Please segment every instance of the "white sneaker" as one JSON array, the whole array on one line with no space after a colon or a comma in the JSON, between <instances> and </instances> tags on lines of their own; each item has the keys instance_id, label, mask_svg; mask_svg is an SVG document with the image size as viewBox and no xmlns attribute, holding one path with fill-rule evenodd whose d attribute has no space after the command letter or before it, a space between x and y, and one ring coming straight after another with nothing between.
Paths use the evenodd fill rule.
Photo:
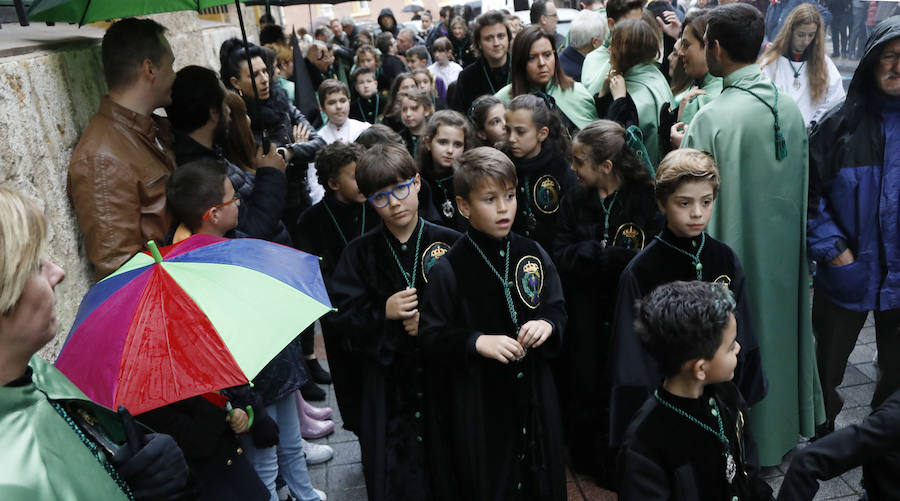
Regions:
<instances>
[{"instance_id":1,"label":"white sneaker","mask_svg":"<svg viewBox=\"0 0 900 501\"><path fill-rule=\"evenodd\" d=\"M305 440L302 440L302 446L306 456L306 461L308 465L314 465L324 463L332 459L334 455L334 449L327 445L311 443Z\"/></svg>"},{"instance_id":2,"label":"white sneaker","mask_svg":"<svg viewBox=\"0 0 900 501\"><path fill-rule=\"evenodd\" d=\"M321 501L326 501L327 499L325 492L314 488L314 492L318 495Z\"/></svg>"}]
</instances>

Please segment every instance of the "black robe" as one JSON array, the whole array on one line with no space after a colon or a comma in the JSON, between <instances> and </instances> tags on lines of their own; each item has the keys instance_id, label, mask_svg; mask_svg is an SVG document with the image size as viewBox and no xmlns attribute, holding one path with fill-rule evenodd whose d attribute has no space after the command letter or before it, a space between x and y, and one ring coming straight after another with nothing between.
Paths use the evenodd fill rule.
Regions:
<instances>
[{"instance_id":1,"label":"black robe","mask_svg":"<svg viewBox=\"0 0 900 501\"><path fill-rule=\"evenodd\" d=\"M643 405L629 428L619 456L619 500L626 501L676 500L683 501L719 500L766 501L772 499L772 490L760 476L756 446L746 419L749 415L745 403L734 385L730 382L705 386L703 395L697 399L686 398L673 395L660 386L657 390L660 398L694 417L712 429L718 431L718 421L712 413L714 399L717 404L737 472L732 483L727 483L722 443L718 437L682 415L665 406L652 396Z\"/></svg>"},{"instance_id":2,"label":"black robe","mask_svg":"<svg viewBox=\"0 0 900 501\"><path fill-rule=\"evenodd\" d=\"M358 95L352 99L349 113L349 117L356 120L367 122L371 124L375 124L380 122L380 118L383 114L385 110L387 99L376 92L377 93L368 99Z\"/></svg>"},{"instance_id":3,"label":"black robe","mask_svg":"<svg viewBox=\"0 0 900 501\"><path fill-rule=\"evenodd\" d=\"M447 373L438 409L430 414L432 426L444 432L432 439L429 450L431 471L435 474L434 499L460 500L565 500L566 495L561 426L555 387L548 360L558 354L566 321L565 305L556 269L549 257L536 242L512 233L501 241L470 228L468 232L499 272L503 274L507 238L510 243L508 258L511 297L520 325L530 320L543 319L553 326L552 334L541 347L530 349L521 361L505 364L480 356L475 349L476 339L483 334L505 334L515 338L519 332L511 317L503 288L467 236L462 237L432 271L422 307L420 325L423 347L430 362Z\"/></svg>"},{"instance_id":4,"label":"black robe","mask_svg":"<svg viewBox=\"0 0 900 501\"><path fill-rule=\"evenodd\" d=\"M400 74L408 71L406 66L401 59L396 56L382 54L382 61L380 69L381 70L377 77L378 85L379 89L385 90L390 89L394 79Z\"/></svg>"},{"instance_id":5,"label":"black robe","mask_svg":"<svg viewBox=\"0 0 900 501\"><path fill-rule=\"evenodd\" d=\"M653 185L628 182L619 187L613 200L612 195L601 201L596 189L577 188L564 199L556 222L557 230L552 256L560 273L569 316L562 353L555 373L566 426L567 443L573 469L595 475L604 485L613 486L614 454L607 451L608 444L609 358L611 331L619 275L631 259L660 231L662 222L655 199ZM609 209L608 239L604 246L604 202Z\"/></svg>"},{"instance_id":6,"label":"black robe","mask_svg":"<svg viewBox=\"0 0 900 501\"><path fill-rule=\"evenodd\" d=\"M332 278L340 257L348 242L381 224L375 209L364 203L342 203L329 194L324 199L302 213L297 224L296 247L303 251L319 256L323 278L327 288L331 286ZM337 401L343 421L343 428L355 432L359 425L362 377L358 355L352 351L349 339L333 323L333 314L327 314L320 319L321 326Z\"/></svg>"},{"instance_id":7,"label":"black robe","mask_svg":"<svg viewBox=\"0 0 900 501\"><path fill-rule=\"evenodd\" d=\"M409 239L403 245L382 225L351 242L344 251L332 279L331 296L338 310L333 321L350 339L351 347L359 355L362 375L362 396L360 422L358 432L369 500L433 500L425 450L431 438L426 430L428 399L439 395L426 394L427 381L432 373L425 371L419 338L407 335L400 320L385 319L385 305L388 297L408 287L394 258L394 252L407 273L415 266L414 283L422 309L428 282L427 274L459 237L458 232L420 220ZM417 235L423 224L421 242L416 255Z\"/></svg>"},{"instance_id":8,"label":"black robe","mask_svg":"<svg viewBox=\"0 0 900 501\"><path fill-rule=\"evenodd\" d=\"M427 200L434 211L428 211L436 217L432 222L463 232L467 230L469 226L468 220L458 211L453 183L453 173L451 169L448 173L438 174L434 172L433 166L429 165L422 168L421 176L427 183L429 190ZM450 212L450 217L447 217L446 212Z\"/></svg>"},{"instance_id":9,"label":"black robe","mask_svg":"<svg viewBox=\"0 0 900 501\"><path fill-rule=\"evenodd\" d=\"M620 276L612 345L612 390L610 404L610 442L618 446L632 417L655 387L661 382L656 363L643 348L633 330L635 304L660 285L676 281L697 281L695 266L688 257L654 239L629 264ZM741 346L734 381L749 405L753 405L764 397L769 386L762 366L758 341L752 324L748 300L745 294L745 278L741 264L734 252L726 245L706 235L705 244L700 254L703 281L726 284L734 294L737 304L737 340ZM684 250L694 253L701 240L700 236L690 239L676 237L666 226L661 234L662 238Z\"/></svg>"},{"instance_id":10,"label":"black robe","mask_svg":"<svg viewBox=\"0 0 900 501\"><path fill-rule=\"evenodd\" d=\"M568 161L548 146L544 146L538 155L530 159L512 159L516 167L518 180L517 199L517 212L513 225L512 231L535 240L545 249L552 249L556 230L556 221L560 207L565 196L576 187L577 181Z\"/></svg>"},{"instance_id":11,"label":"black robe","mask_svg":"<svg viewBox=\"0 0 900 501\"><path fill-rule=\"evenodd\" d=\"M485 95L494 95L509 83L510 70L509 65L510 58L507 56L507 61L503 66L491 69L484 59L480 58L467 66L460 72L456 81L456 90L449 104L451 108L468 117L474 101L479 97Z\"/></svg>"}]
</instances>

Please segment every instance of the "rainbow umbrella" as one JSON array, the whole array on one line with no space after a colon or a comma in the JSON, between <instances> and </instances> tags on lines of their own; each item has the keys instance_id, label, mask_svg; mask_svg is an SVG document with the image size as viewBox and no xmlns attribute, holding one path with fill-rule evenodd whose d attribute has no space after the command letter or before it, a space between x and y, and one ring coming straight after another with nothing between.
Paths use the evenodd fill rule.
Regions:
<instances>
[{"instance_id":1,"label":"rainbow umbrella","mask_svg":"<svg viewBox=\"0 0 900 501\"><path fill-rule=\"evenodd\" d=\"M247 383L306 327L332 309L321 276L317 257L278 244L252 239L224 239L208 235L195 235L177 244L159 249L150 242L150 252L141 252L89 290L81 304L73 326L55 366L94 401L112 408L123 405L136 414L201 394Z\"/></svg>"}]
</instances>

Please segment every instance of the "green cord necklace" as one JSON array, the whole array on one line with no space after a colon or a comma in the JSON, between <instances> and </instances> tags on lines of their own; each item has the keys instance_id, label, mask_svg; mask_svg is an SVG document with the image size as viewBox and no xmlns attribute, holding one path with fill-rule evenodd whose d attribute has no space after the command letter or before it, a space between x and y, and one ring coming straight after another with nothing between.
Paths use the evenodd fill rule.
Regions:
<instances>
[{"instance_id":1,"label":"green cord necklace","mask_svg":"<svg viewBox=\"0 0 900 501\"><path fill-rule=\"evenodd\" d=\"M511 290L514 285L509 279L510 247L510 240L507 238L505 251L500 251L501 256L504 257L504 273L502 276L492 264L480 247L472 238L467 231L466 237L473 246L490 269L500 282L502 289L503 289L510 317L515 327L517 333L519 329L518 317L513 303Z\"/></svg>"},{"instance_id":2,"label":"green cord necklace","mask_svg":"<svg viewBox=\"0 0 900 501\"><path fill-rule=\"evenodd\" d=\"M616 190L610 198L610 202L608 207L607 207L603 198L600 199L601 207L604 213L604 221L603 238L601 241L601 247L606 248L609 237L609 217L617 196L619 190Z\"/></svg>"},{"instance_id":3,"label":"green cord necklace","mask_svg":"<svg viewBox=\"0 0 900 501\"><path fill-rule=\"evenodd\" d=\"M327 203L323 202L323 203L341 238L345 246L348 244L348 240L345 236L333 213ZM362 218L360 236L365 233L365 218L366 206L364 202L362 212Z\"/></svg>"},{"instance_id":4,"label":"green cord necklace","mask_svg":"<svg viewBox=\"0 0 900 501\"><path fill-rule=\"evenodd\" d=\"M702 280L702 273L703 267L700 261L699 257L705 245L705 231L701 235L701 243L695 254L690 253L668 242L661 237L661 234L654 237L656 239L667 246L685 255L690 258L692 263L695 267L697 280Z\"/></svg>"},{"instance_id":5,"label":"green cord necklace","mask_svg":"<svg viewBox=\"0 0 900 501\"><path fill-rule=\"evenodd\" d=\"M491 90L491 94L496 94L497 90L495 90L492 79L490 78L489 73L486 66L483 60L481 66L484 74L489 85ZM508 72L506 82L504 86L509 84L510 76Z\"/></svg>"},{"instance_id":6,"label":"green cord necklace","mask_svg":"<svg viewBox=\"0 0 900 501\"><path fill-rule=\"evenodd\" d=\"M379 112L380 98L376 92L375 97L375 110L370 123L374 124L377 122L378 110ZM361 98L357 101L361 114L365 121L367 121L367 115L362 105L362 100L365 98L359 97Z\"/></svg>"},{"instance_id":7,"label":"green cord necklace","mask_svg":"<svg viewBox=\"0 0 900 501\"><path fill-rule=\"evenodd\" d=\"M654 397L664 406L687 419L715 436L720 440L722 448L722 453L725 458L726 463L725 468L725 477L730 485L733 481L737 470L735 461L731 452L731 447L725 432L720 410L714 397L710 397L709 402L711 409L711 414L716 417L718 426L718 433L709 426L703 423L693 416L663 399L660 396L657 388L654 392Z\"/></svg>"},{"instance_id":8,"label":"green cord necklace","mask_svg":"<svg viewBox=\"0 0 900 501\"><path fill-rule=\"evenodd\" d=\"M419 219L419 228L416 239L415 253L413 257L413 264L411 274L407 274L402 265L386 234L384 237L386 243L403 277L409 288L414 288L414 285L416 277L416 271L423 229L425 223L421 216Z\"/></svg>"}]
</instances>

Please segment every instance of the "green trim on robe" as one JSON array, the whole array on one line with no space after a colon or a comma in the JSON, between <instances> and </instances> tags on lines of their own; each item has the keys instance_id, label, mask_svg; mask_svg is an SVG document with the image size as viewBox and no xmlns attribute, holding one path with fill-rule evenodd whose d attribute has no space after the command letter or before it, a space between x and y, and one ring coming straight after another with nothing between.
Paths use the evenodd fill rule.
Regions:
<instances>
[{"instance_id":1,"label":"green trim on robe","mask_svg":"<svg viewBox=\"0 0 900 501\"><path fill-rule=\"evenodd\" d=\"M61 373L35 354L29 363L33 370L32 384L16 387L0 387L0 440L3 444L4 466L0 470L0 496L5 501L108 500L128 500L125 495L77 435L51 405L49 399L90 401ZM93 403L96 412L113 413Z\"/></svg>"},{"instance_id":2,"label":"green trim on robe","mask_svg":"<svg viewBox=\"0 0 900 501\"><path fill-rule=\"evenodd\" d=\"M797 444L799 436L813 436L815 424L824 422L824 409L817 371L810 312L810 296L805 239L808 177L808 140L803 119L795 102L784 93L779 93L778 106L780 126L787 143L788 156L776 161L773 113L751 94L734 88L725 88L720 96L701 108L694 117L681 146L712 152L720 168L721 186L708 228L710 234L730 246L738 256L744 268L753 325L759 340L763 365L769 381L769 394L751 410L750 423L759 448L760 465L767 466L781 464L783 455ZM754 63L725 76L723 86L737 85L751 90L769 103L774 104L774 86Z\"/></svg>"},{"instance_id":3,"label":"green trim on robe","mask_svg":"<svg viewBox=\"0 0 900 501\"><path fill-rule=\"evenodd\" d=\"M697 95L688 102L684 104L684 109L682 113L681 122L689 124L699 109L720 95L723 88L723 79L720 77L716 77L709 73L703 78L700 88L706 92L706 94ZM696 85L692 85L688 90L689 91L697 87Z\"/></svg>"},{"instance_id":4,"label":"green trim on robe","mask_svg":"<svg viewBox=\"0 0 900 501\"><path fill-rule=\"evenodd\" d=\"M587 54L583 63L582 78L582 83L592 96L600 92L607 75L611 71L611 66L609 60L609 46L607 42Z\"/></svg>"},{"instance_id":5,"label":"green trim on robe","mask_svg":"<svg viewBox=\"0 0 900 501\"><path fill-rule=\"evenodd\" d=\"M573 88L565 92L551 81L546 88L545 92L554 98L557 105L573 124L581 129L598 118L593 98L580 82L574 82ZM495 97L507 103L511 101L511 84L508 84L496 93Z\"/></svg>"},{"instance_id":6,"label":"green trim on robe","mask_svg":"<svg viewBox=\"0 0 900 501\"><path fill-rule=\"evenodd\" d=\"M643 142L647 150L650 161L655 168L661 160L660 156L658 132L660 110L663 105L672 101L673 95L666 79L659 70L655 63L643 63L629 69L624 75L627 92L637 108L639 125L643 135Z\"/></svg>"}]
</instances>

